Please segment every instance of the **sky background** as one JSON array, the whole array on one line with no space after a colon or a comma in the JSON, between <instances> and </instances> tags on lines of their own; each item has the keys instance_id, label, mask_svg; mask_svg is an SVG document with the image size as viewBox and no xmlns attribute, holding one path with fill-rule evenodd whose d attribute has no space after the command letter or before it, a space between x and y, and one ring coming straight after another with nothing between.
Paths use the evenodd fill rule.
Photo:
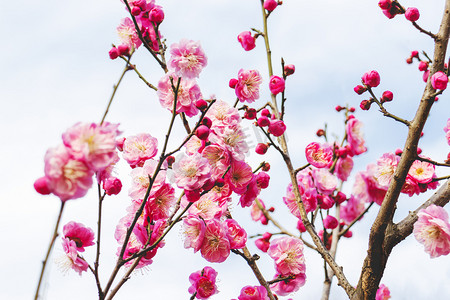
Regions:
<instances>
[{"instance_id":1,"label":"sky background","mask_svg":"<svg viewBox=\"0 0 450 300\"><path fill-rule=\"evenodd\" d=\"M54 1L36 2L19 0L0 2L0 33L5 38L1 48L0 97L1 150L0 227L2 239L0 270L0 299L29 299L33 297L41 266L61 202L54 196L40 196L33 190L33 182L43 175L44 155L48 148L61 144L61 133L77 122L99 122L124 65L121 60L110 61L108 54L111 44L119 42L115 28L127 14L121 2L101 0L85 3L77 1ZM287 106L286 121L290 153L296 168L305 164L304 147L312 141L318 141L315 132L327 122L329 130L342 138L343 116L333 111L336 105L358 106L363 98L352 91L364 72L374 69L381 74L381 85L375 90L379 96L386 88L394 92L394 101L387 105L388 110L406 119L412 119L425 86L416 65L404 63L411 50L425 50L432 56L433 46L430 38L420 33L401 15L388 21L374 1L343 0L287 1L270 16L269 27L275 74L281 75L280 58L296 66L296 73L287 80ZM198 0L187 1L165 0L156 2L164 7L166 18L160 29L169 46L183 38L199 40L208 57L208 65L198 80L204 96L213 96L234 103L234 91L228 88L228 80L237 76L239 69L258 69L264 78L260 103L269 99L268 76L263 40L258 38L255 50L244 52L235 36L251 27L262 29L259 1L216 0L212 1ZM244 260L232 254L224 264L212 264L183 247L180 227L171 232L146 273L136 274L119 292L116 299L188 299L189 274L206 266L213 266L218 272L220 293L210 299L236 299L242 286L258 284ZM430 259L413 237L409 237L392 252L382 283L390 287L393 299L443 299L450 297L450 260L449 256ZM162 141L170 114L160 106L155 92L147 88L134 73L129 72L118 90L107 120L120 125L124 136L147 132ZM403 147L407 129L372 109L368 113L357 110L356 117L365 123L364 129L368 152L355 159L353 175L385 153ZM96 289L92 274L86 273L81 277L73 271L64 276L52 261L63 253L58 239L46 274L43 299L96 299ZM123 193L105 200L101 266L101 278L105 281L114 265L117 244L113 237L115 226L128 205L129 168L121 162L116 173L124 184ZM337 258L350 282L356 285L367 247L367 234L379 206L375 206L354 229L354 237L340 242ZM267 205L276 207L275 217L294 231L296 218L290 216L282 201L289 177L276 151L270 151L265 158L252 154L247 159L255 167L264 158L271 163L271 186L260 195ZM427 156L442 161L450 150L443 131L450 109L448 92L443 94L433 108L419 145ZM96 191L92 190L85 198L67 202L61 225L73 220L95 228L97 211ZM306 249L307 282L292 299L316 299L320 297L323 278L323 263L316 253ZM421 16L419 23L426 29L437 32L444 4L443 0L411 1L401 4L420 8ZM156 84L163 73L143 47L131 60L150 82ZM249 234L274 230L249 221L249 210L236 207L235 198L233 215ZM399 202L399 220L426 200L430 194L423 194L417 197L402 197ZM264 255L259 264L267 280L274 276L273 261ZM250 123L244 125L252 146L259 141ZM345 294L333 281L332 299L345 299ZM183 128L178 121L172 145L183 136ZM84 257L93 261L94 249L89 249ZM448 170L437 169L438 176L448 175ZM353 181L349 180L343 190L348 193ZM249 242L251 252L261 253Z\"/></svg>"}]
</instances>

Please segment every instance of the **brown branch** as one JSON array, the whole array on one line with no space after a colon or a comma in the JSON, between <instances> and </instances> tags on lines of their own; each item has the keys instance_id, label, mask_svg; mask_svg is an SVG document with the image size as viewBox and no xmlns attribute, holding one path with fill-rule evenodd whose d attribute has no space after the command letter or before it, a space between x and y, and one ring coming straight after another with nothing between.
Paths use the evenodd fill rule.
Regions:
<instances>
[{"instance_id":1,"label":"brown branch","mask_svg":"<svg viewBox=\"0 0 450 300\"><path fill-rule=\"evenodd\" d=\"M386 244L387 235L394 226L392 221L396 208L397 201L409 170L417 155L417 147L421 132L428 117L431 108L434 102L431 98L436 91L431 85L430 79L428 80L418 109L414 118L409 127L408 134L404 149L399 163L378 214L372 226L369 241L369 246L357 287L351 299L374 299L376 291L384 272L388 258L395 243ZM433 74L439 71L443 70L447 46L450 33L450 0L446 0L446 5L440 28L436 39L433 64L430 73Z\"/></svg>"}]
</instances>

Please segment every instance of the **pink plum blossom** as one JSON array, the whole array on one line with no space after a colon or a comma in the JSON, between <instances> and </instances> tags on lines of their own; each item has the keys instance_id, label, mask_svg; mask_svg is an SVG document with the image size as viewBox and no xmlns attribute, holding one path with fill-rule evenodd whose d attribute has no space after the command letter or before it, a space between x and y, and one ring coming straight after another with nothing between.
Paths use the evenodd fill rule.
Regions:
<instances>
[{"instance_id":1,"label":"pink plum blossom","mask_svg":"<svg viewBox=\"0 0 450 300\"><path fill-rule=\"evenodd\" d=\"M133 167L138 166L142 166L144 162L148 159L153 158L157 153L157 149L158 143L157 139L146 133L142 133L137 135L128 137L125 140L123 144L123 158Z\"/></svg>"},{"instance_id":2,"label":"pink plum blossom","mask_svg":"<svg viewBox=\"0 0 450 300\"><path fill-rule=\"evenodd\" d=\"M165 183L158 188L152 189L150 193L144 209L145 215L151 220L155 220L164 219L169 218L170 210L176 201L174 188L168 183Z\"/></svg>"},{"instance_id":3,"label":"pink plum blossom","mask_svg":"<svg viewBox=\"0 0 450 300\"><path fill-rule=\"evenodd\" d=\"M346 222L346 224L349 224L354 220L364 211L365 207L365 203L352 195L345 204L341 205L340 208L340 218Z\"/></svg>"},{"instance_id":4,"label":"pink plum blossom","mask_svg":"<svg viewBox=\"0 0 450 300\"><path fill-rule=\"evenodd\" d=\"M381 158L377 160L377 165L374 176L379 184L387 189L393 177L395 171L400 160L400 157L393 153L384 153Z\"/></svg>"},{"instance_id":5,"label":"pink plum blossom","mask_svg":"<svg viewBox=\"0 0 450 300\"><path fill-rule=\"evenodd\" d=\"M414 224L413 233L417 241L424 245L425 251L427 253L433 258L443 255L448 255L450 252L450 227L448 213L441 207L433 204L428 207L419 211L418 214L418 219Z\"/></svg>"},{"instance_id":6,"label":"pink plum blossom","mask_svg":"<svg viewBox=\"0 0 450 300\"><path fill-rule=\"evenodd\" d=\"M256 222L260 220L263 215L263 213L262 211L257 204L256 201L254 201L251 206L250 214L252 219L252 220ZM262 207L265 208L265 206L264 202L260 199L258 197L258 200Z\"/></svg>"},{"instance_id":7,"label":"pink plum blossom","mask_svg":"<svg viewBox=\"0 0 450 300\"><path fill-rule=\"evenodd\" d=\"M417 160L415 161L414 161L409 170L408 175L410 176L419 183L424 183L422 184L428 183L431 181L435 174L435 166L429 162Z\"/></svg>"},{"instance_id":8,"label":"pink plum blossom","mask_svg":"<svg viewBox=\"0 0 450 300\"><path fill-rule=\"evenodd\" d=\"M202 98L202 95L199 87L193 79L187 79L181 78L179 87L177 95L176 113L184 112L187 116L192 117L198 114L199 110L195 105L196 101ZM173 86L176 88L179 77L172 73L168 73L159 80L158 85L158 90L157 92L161 105L165 108L171 111L173 110L175 94L172 86L171 77L173 80Z\"/></svg>"},{"instance_id":9,"label":"pink plum blossom","mask_svg":"<svg viewBox=\"0 0 450 300\"><path fill-rule=\"evenodd\" d=\"M255 244L257 247L259 249L264 252L266 252L269 250L270 246L270 240L272 236L273 235L267 232L263 234L262 238L255 240Z\"/></svg>"},{"instance_id":10,"label":"pink plum blossom","mask_svg":"<svg viewBox=\"0 0 450 300\"><path fill-rule=\"evenodd\" d=\"M175 177L175 181L178 187L187 190L195 190L201 188L210 177L210 173L211 169L209 164L207 160L198 153L194 155L190 156L185 156L179 159L174 163L173 168L174 173Z\"/></svg>"},{"instance_id":11,"label":"pink plum blossom","mask_svg":"<svg viewBox=\"0 0 450 300\"><path fill-rule=\"evenodd\" d=\"M238 300L268 300L270 299L267 294L267 290L262 286L246 286L241 289L240 295L238 296Z\"/></svg>"},{"instance_id":12,"label":"pink plum blossom","mask_svg":"<svg viewBox=\"0 0 450 300\"><path fill-rule=\"evenodd\" d=\"M226 102L222 100L218 100L211 106L206 115L207 117L211 119L212 123L211 129L217 131L218 129L229 128L234 128L240 124L241 120L241 116L239 115L239 111L235 108L231 106Z\"/></svg>"},{"instance_id":13,"label":"pink plum blossom","mask_svg":"<svg viewBox=\"0 0 450 300\"><path fill-rule=\"evenodd\" d=\"M434 89L445 90L447 86L449 79L447 75L444 72L440 71L432 75L431 79L431 83Z\"/></svg>"},{"instance_id":14,"label":"pink plum blossom","mask_svg":"<svg viewBox=\"0 0 450 300\"><path fill-rule=\"evenodd\" d=\"M189 215L188 217L184 218L183 224L184 230L184 238L185 236L184 247L187 248L193 248L195 253L202 247L204 240L206 227L204 221L197 216L193 215Z\"/></svg>"},{"instance_id":15,"label":"pink plum blossom","mask_svg":"<svg viewBox=\"0 0 450 300\"><path fill-rule=\"evenodd\" d=\"M338 183L337 177L332 174L328 171L328 169L323 168L321 169L314 169L312 173L314 180L314 182L319 192L323 193L324 194L329 195L335 190Z\"/></svg>"},{"instance_id":16,"label":"pink plum blossom","mask_svg":"<svg viewBox=\"0 0 450 300\"><path fill-rule=\"evenodd\" d=\"M215 130L215 134L210 135L210 141L217 144L222 147L228 150L232 157L237 160L243 160L245 154L250 150L246 141L246 136L244 132L241 128L236 126L237 127L226 127L219 129Z\"/></svg>"},{"instance_id":17,"label":"pink plum blossom","mask_svg":"<svg viewBox=\"0 0 450 300\"><path fill-rule=\"evenodd\" d=\"M338 220L334 217L330 215L328 215L323 221L324 227L327 229L332 229L336 228L339 224Z\"/></svg>"},{"instance_id":18,"label":"pink plum blossom","mask_svg":"<svg viewBox=\"0 0 450 300\"><path fill-rule=\"evenodd\" d=\"M286 296L299 290L299 288L303 286L304 285L306 281L306 277L305 273L301 273L295 275L291 274L287 274L294 278L292 279L279 281L271 285L271 290L281 296ZM274 278L278 278L281 275L277 274Z\"/></svg>"},{"instance_id":19,"label":"pink plum blossom","mask_svg":"<svg viewBox=\"0 0 450 300\"><path fill-rule=\"evenodd\" d=\"M253 37L250 31L244 31L237 36L237 38L239 42L244 49L245 51L249 51L255 48L256 47L255 42L256 39Z\"/></svg>"},{"instance_id":20,"label":"pink plum blossom","mask_svg":"<svg viewBox=\"0 0 450 300\"><path fill-rule=\"evenodd\" d=\"M349 148L349 154L352 156L358 155L363 153L367 151L367 149L364 145L365 142L363 137L362 128L363 125L361 121L360 121L355 118L353 118L349 120L348 121L346 125L347 140Z\"/></svg>"},{"instance_id":21,"label":"pink plum blossom","mask_svg":"<svg viewBox=\"0 0 450 300\"><path fill-rule=\"evenodd\" d=\"M206 194L193 204L189 209L189 214L197 216L204 220L219 219L223 213L223 209L219 204L210 194Z\"/></svg>"},{"instance_id":22,"label":"pink plum blossom","mask_svg":"<svg viewBox=\"0 0 450 300\"><path fill-rule=\"evenodd\" d=\"M196 294L195 298L200 299L207 299L213 295L218 293L217 287L215 283L216 283L217 272L212 268L207 266L201 270L193 273L189 276L189 280L191 284L188 290L191 294L197 293Z\"/></svg>"},{"instance_id":23,"label":"pink plum blossom","mask_svg":"<svg viewBox=\"0 0 450 300\"><path fill-rule=\"evenodd\" d=\"M375 300L387 300L391 298L390 293L390 291L388 287L383 284L381 284L378 289L376 293L376 297Z\"/></svg>"},{"instance_id":24,"label":"pink plum blossom","mask_svg":"<svg viewBox=\"0 0 450 300\"><path fill-rule=\"evenodd\" d=\"M92 181L93 171L82 161L73 159L67 148L62 145L54 148L50 148L46 153L44 158L45 164L45 175L48 181L48 187L51 192L59 197L63 201L79 198L84 196L92 185Z\"/></svg>"},{"instance_id":25,"label":"pink plum blossom","mask_svg":"<svg viewBox=\"0 0 450 300\"><path fill-rule=\"evenodd\" d=\"M333 159L333 151L331 147L329 145L325 144L322 145L316 142L311 142L313 143L308 144L305 150L305 153L307 161L312 165L318 168L323 168L328 167L331 163Z\"/></svg>"},{"instance_id":26,"label":"pink plum blossom","mask_svg":"<svg viewBox=\"0 0 450 300\"><path fill-rule=\"evenodd\" d=\"M94 233L92 229L83 225L83 224L72 221L63 226L63 232L64 238L68 239L75 242L77 251L81 252L85 252L85 247L94 245Z\"/></svg>"},{"instance_id":27,"label":"pink plum blossom","mask_svg":"<svg viewBox=\"0 0 450 300\"><path fill-rule=\"evenodd\" d=\"M122 43L128 45L130 49L137 49L142 43L136 31L135 26L133 22L129 17L122 19L121 22L117 28L117 32Z\"/></svg>"},{"instance_id":28,"label":"pink plum blossom","mask_svg":"<svg viewBox=\"0 0 450 300\"><path fill-rule=\"evenodd\" d=\"M260 193L260 189L258 185L257 178L258 177L254 176L253 177L246 187L236 189L235 191L236 193L241 195L239 203L242 207L247 207L251 206L254 201Z\"/></svg>"},{"instance_id":29,"label":"pink plum blossom","mask_svg":"<svg viewBox=\"0 0 450 300\"><path fill-rule=\"evenodd\" d=\"M63 271L66 272L71 268L75 271L81 276L82 272L87 271L88 267L88 263L82 258L78 254L76 242L67 238L62 238L62 242L63 250L65 254L64 260L60 261L60 266Z\"/></svg>"},{"instance_id":30,"label":"pink plum blossom","mask_svg":"<svg viewBox=\"0 0 450 300\"><path fill-rule=\"evenodd\" d=\"M230 253L230 243L227 236L227 231L221 222L215 219L206 221L206 228L205 232L204 239L201 249L201 254L203 258L210 262L215 262L219 263L226 260Z\"/></svg>"},{"instance_id":31,"label":"pink plum blossom","mask_svg":"<svg viewBox=\"0 0 450 300\"><path fill-rule=\"evenodd\" d=\"M207 66L207 58L201 46L199 41L196 42L191 40L183 39L178 43L175 43L170 46L170 52L171 56L169 60L168 64L175 72L179 76L188 79L198 77L203 68Z\"/></svg>"},{"instance_id":32,"label":"pink plum blossom","mask_svg":"<svg viewBox=\"0 0 450 300\"><path fill-rule=\"evenodd\" d=\"M233 219L226 219L224 222L225 228L227 228L227 236L230 243L230 248L233 249L239 249L243 248L246 244L247 238L247 234L245 230Z\"/></svg>"},{"instance_id":33,"label":"pink plum blossom","mask_svg":"<svg viewBox=\"0 0 450 300\"><path fill-rule=\"evenodd\" d=\"M104 123L100 125L93 123L77 123L67 130L62 136L63 142L73 157L78 160L83 161L95 172L100 171L108 166L116 160L116 138L119 133L118 128L118 124Z\"/></svg>"},{"instance_id":34,"label":"pink plum blossom","mask_svg":"<svg viewBox=\"0 0 450 300\"><path fill-rule=\"evenodd\" d=\"M275 263L276 270L282 275L295 274L293 275L301 274L305 274L305 261L303 253L303 242L299 239L291 237L283 237L272 240L270 247L268 251L269 256L274 259Z\"/></svg>"},{"instance_id":35,"label":"pink plum blossom","mask_svg":"<svg viewBox=\"0 0 450 300\"><path fill-rule=\"evenodd\" d=\"M350 156L348 156L344 158L340 157L336 163L335 174L337 178L343 181L347 180L352 170L354 165L353 160Z\"/></svg>"},{"instance_id":36,"label":"pink plum blossom","mask_svg":"<svg viewBox=\"0 0 450 300\"><path fill-rule=\"evenodd\" d=\"M246 162L234 160L231 164L229 170L225 176L225 179L230 182L233 191L239 190L246 189L248 183L252 180L254 175L250 166Z\"/></svg>"},{"instance_id":37,"label":"pink plum blossom","mask_svg":"<svg viewBox=\"0 0 450 300\"><path fill-rule=\"evenodd\" d=\"M278 76L273 75L270 77L269 84L269 88L272 94L276 95L279 93L283 92L285 89L285 80L282 78Z\"/></svg>"},{"instance_id":38,"label":"pink plum blossom","mask_svg":"<svg viewBox=\"0 0 450 300\"><path fill-rule=\"evenodd\" d=\"M235 87L235 92L237 97L239 98L240 102L245 102L251 103L258 99L259 99L259 87L262 82L262 78L257 70L245 70L241 69L238 73L238 81Z\"/></svg>"},{"instance_id":39,"label":"pink plum blossom","mask_svg":"<svg viewBox=\"0 0 450 300\"><path fill-rule=\"evenodd\" d=\"M446 136L447 142L450 146L450 117L447 121L447 123L445 127L444 128L444 132L446 132Z\"/></svg>"},{"instance_id":40,"label":"pink plum blossom","mask_svg":"<svg viewBox=\"0 0 450 300\"><path fill-rule=\"evenodd\" d=\"M131 171L130 175L132 179L131 187L129 191L129 196L134 200L140 200L144 199L144 197L150 184L149 176L153 178L158 162L149 158L142 167L137 167ZM166 175L166 171L160 170L153 181L152 190L155 190L165 182Z\"/></svg>"}]
</instances>

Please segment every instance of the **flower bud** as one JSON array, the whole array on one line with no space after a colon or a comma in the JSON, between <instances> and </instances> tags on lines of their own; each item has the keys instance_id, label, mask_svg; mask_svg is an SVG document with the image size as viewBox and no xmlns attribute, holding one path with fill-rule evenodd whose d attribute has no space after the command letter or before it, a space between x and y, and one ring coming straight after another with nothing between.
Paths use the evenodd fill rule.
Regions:
<instances>
[{"instance_id":1,"label":"flower bud","mask_svg":"<svg viewBox=\"0 0 450 300\"><path fill-rule=\"evenodd\" d=\"M121 192L122 186L121 180L115 177L110 177L103 181L103 189L104 189L106 194L111 196L112 195L116 195Z\"/></svg>"},{"instance_id":2,"label":"flower bud","mask_svg":"<svg viewBox=\"0 0 450 300\"><path fill-rule=\"evenodd\" d=\"M208 127L209 128L211 128L212 124L212 122L210 118L206 117L205 116L202 120L202 124Z\"/></svg>"},{"instance_id":3,"label":"flower bud","mask_svg":"<svg viewBox=\"0 0 450 300\"><path fill-rule=\"evenodd\" d=\"M252 35L250 31L244 31L237 36L237 38L239 42L244 49L245 51L249 51L255 48L256 47L255 42L256 40Z\"/></svg>"},{"instance_id":4,"label":"flower bud","mask_svg":"<svg viewBox=\"0 0 450 300\"><path fill-rule=\"evenodd\" d=\"M123 146L126 139L125 137L121 137L123 138L118 138L116 141L116 147L121 153L123 150Z\"/></svg>"},{"instance_id":5,"label":"flower bud","mask_svg":"<svg viewBox=\"0 0 450 300\"><path fill-rule=\"evenodd\" d=\"M257 175L257 185L262 189L266 189L269 185L270 179L270 177L267 173L263 172L259 172Z\"/></svg>"},{"instance_id":6,"label":"flower bud","mask_svg":"<svg viewBox=\"0 0 450 300\"><path fill-rule=\"evenodd\" d=\"M42 177L37 179L34 183L34 187L35 189L39 194L46 195L51 193L51 190L48 185L48 180L46 176L44 176Z\"/></svg>"},{"instance_id":7,"label":"flower bud","mask_svg":"<svg viewBox=\"0 0 450 300\"><path fill-rule=\"evenodd\" d=\"M406 60L407 65L408 64L412 64L413 60L412 57L408 57Z\"/></svg>"},{"instance_id":8,"label":"flower bud","mask_svg":"<svg viewBox=\"0 0 450 300\"><path fill-rule=\"evenodd\" d=\"M355 94L356 92L359 96L360 95L367 91L367 88L361 85L358 85L354 87Z\"/></svg>"},{"instance_id":9,"label":"flower bud","mask_svg":"<svg viewBox=\"0 0 450 300\"><path fill-rule=\"evenodd\" d=\"M405 15L406 19L412 22L414 22L418 20L420 16L419 10L418 9L414 7L411 7L406 10Z\"/></svg>"},{"instance_id":10,"label":"flower bud","mask_svg":"<svg viewBox=\"0 0 450 300\"><path fill-rule=\"evenodd\" d=\"M334 217L330 215L328 215L323 221L324 227L327 229L332 229L336 228L339 224L337 219Z\"/></svg>"},{"instance_id":11,"label":"flower bud","mask_svg":"<svg viewBox=\"0 0 450 300\"><path fill-rule=\"evenodd\" d=\"M256 109L252 108L248 109L247 109L244 114L244 118L249 119L247 120L252 120L256 118L257 114Z\"/></svg>"},{"instance_id":12,"label":"flower bud","mask_svg":"<svg viewBox=\"0 0 450 300\"><path fill-rule=\"evenodd\" d=\"M197 129L195 135L201 140L206 140L208 138L210 131L210 129L208 127L204 125L200 125Z\"/></svg>"},{"instance_id":13,"label":"flower bud","mask_svg":"<svg viewBox=\"0 0 450 300\"><path fill-rule=\"evenodd\" d=\"M261 111L261 116L269 117L271 115L269 110L265 108Z\"/></svg>"},{"instance_id":14,"label":"flower bud","mask_svg":"<svg viewBox=\"0 0 450 300\"><path fill-rule=\"evenodd\" d=\"M325 195L319 199L319 197L318 196L318 200L320 208L326 210L332 208L334 204L334 202L329 196Z\"/></svg>"},{"instance_id":15,"label":"flower bud","mask_svg":"<svg viewBox=\"0 0 450 300\"><path fill-rule=\"evenodd\" d=\"M351 238L353 235L352 231L348 230L343 236L347 238Z\"/></svg>"},{"instance_id":16,"label":"flower bud","mask_svg":"<svg viewBox=\"0 0 450 300\"><path fill-rule=\"evenodd\" d=\"M301 233L306 232L306 228L301 219L299 219L297 223L297 228Z\"/></svg>"},{"instance_id":17,"label":"flower bud","mask_svg":"<svg viewBox=\"0 0 450 300\"><path fill-rule=\"evenodd\" d=\"M270 12L272 12L278 5L277 1L275 0L265 0L263 5L266 10Z\"/></svg>"},{"instance_id":18,"label":"flower bud","mask_svg":"<svg viewBox=\"0 0 450 300\"><path fill-rule=\"evenodd\" d=\"M131 10L131 14L134 16L136 16L140 15L141 11L142 11L138 6L134 6Z\"/></svg>"},{"instance_id":19,"label":"flower bud","mask_svg":"<svg viewBox=\"0 0 450 300\"><path fill-rule=\"evenodd\" d=\"M272 75L269 82L269 88L272 94L276 95L279 93L284 91L285 89L285 80L282 78L278 76Z\"/></svg>"},{"instance_id":20,"label":"flower bud","mask_svg":"<svg viewBox=\"0 0 450 300\"><path fill-rule=\"evenodd\" d=\"M119 56L119 52L117 48L116 47L112 47L110 51L109 50L109 55L110 59L114 60L115 59Z\"/></svg>"},{"instance_id":21,"label":"flower bud","mask_svg":"<svg viewBox=\"0 0 450 300\"><path fill-rule=\"evenodd\" d=\"M266 172L268 172L270 169L270 164L268 162L264 162L263 167L262 165L262 170Z\"/></svg>"},{"instance_id":22,"label":"flower bud","mask_svg":"<svg viewBox=\"0 0 450 300\"><path fill-rule=\"evenodd\" d=\"M360 108L363 110L369 110L372 103L370 100L362 100L360 104Z\"/></svg>"},{"instance_id":23,"label":"flower bud","mask_svg":"<svg viewBox=\"0 0 450 300\"><path fill-rule=\"evenodd\" d=\"M417 153L419 156L422 152L422 150L419 146L417 149Z\"/></svg>"},{"instance_id":24,"label":"flower bud","mask_svg":"<svg viewBox=\"0 0 450 300\"><path fill-rule=\"evenodd\" d=\"M119 54L120 55L128 56L130 53L130 47L126 44L122 44L117 47Z\"/></svg>"},{"instance_id":25,"label":"flower bud","mask_svg":"<svg viewBox=\"0 0 450 300\"><path fill-rule=\"evenodd\" d=\"M350 107L349 110L349 112L353 113L353 111L354 113L356 109L354 107Z\"/></svg>"},{"instance_id":26,"label":"flower bud","mask_svg":"<svg viewBox=\"0 0 450 300\"><path fill-rule=\"evenodd\" d=\"M168 156L166 160L169 168L171 168L173 164L175 161L175 157L173 156Z\"/></svg>"},{"instance_id":27,"label":"flower bud","mask_svg":"<svg viewBox=\"0 0 450 300\"><path fill-rule=\"evenodd\" d=\"M325 131L322 129L318 129L316 133L317 136L320 137L325 135Z\"/></svg>"},{"instance_id":28,"label":"flower bud","mask_svg":"<svg viewBox=\"0 0 450 300\"><path fill-rule=\"evenodd\" d=\"M417 57L418 59L419 53L419 52L415 50L411 52L411 57Z\"/></svg>"},{"instance_id":29,"label":"flower bud","mask_svg":"<svg viewBox=\"0 0 450 300\"><path fill-rule=\"evenodd\" d=\"M445 90L447 86L449 79L447 75L444 72L440 71L432 75L431 79L431 83L434 89L438 90Z\"/></svg>"},{"instance_id":30,"label":"flower bud","mask_svg":"<svg viewBox=\"0 0 450 300\"><path fill-rule=\"evenodd\" d=\"M219 188L224 186L225 184L225 180L222 178L218 178L217 180L216 178L215 186L218 186Z\"/></svg>"},{"instance_id":31,"label":"flower bud","mask_svg":"<svg viewBox=\"0 0 450 300\"><path fill-rule=\"evenodd\" d=\"M395 150L395 154L398 156L401 156L402 152L403 152L401 148L400 150L399 148Z\"/></svg>"},{"instance_id":32,"label":"flower bud","mask_svg":"<svg viewBox=\"0 0 450 300\"><path fill-rule=\"evenodd\" d=\"M381 103L388 102L392 101L393 99L393 93L390 91L387 91L383 92L381 99L380 98Z\"/></svg>"},{"instance_id":33,"label":"flower bud","mask_svg":"<svg viewBox=\"0 0 450 300\"><path fill-rule=\"evenodd\" d=\"M274 212L275 210L275 208L273 206L269 208L268 211L270 212Z\"/></svg>"},{"instance_id":34,"label":"flower bud","mask_svg":"<svg viewBox=\"0 0 450 300\"><path fill-rule=\"evenodd\" d=\"M156 5L149 13L149 20L154 23L157 24L159 24L163 22L165 16L161 6Z\"/></svg>"},{"instance_id":35,"label":"flower bud","mask_svg":"<svg viewBox=\"0 0 450 300\"><path fill-rule=\"evenodd\" d=\"M255 149L255 151L256 153L262 155L266 153L268 149L268 145L263 143L258 143Z\"/></svg>"},{"instance_id":36,"label":"flower bud","mask_svg":"<svg viewBox=\"0 0 450 300\"><path fill-rule=\"evenodd\" d=\"M200 190L198 189L194 190L185 190L185 194L188 201L189 202L195 202L199 200L200 198Z\"/></svg>"},{"instance_id":37,"label":"flower bud","mask_svg":"<svg viewBox=\"0 0 450 300\"><path fill-rule=\"evenodd\" d=\"M195 102L195 106L200 110L203 111L208 107L208 104L204 99L200 99Z\"/></svg>"},{"instance_id":38,"label":"flower bud","mask_svg":"<svg viewBox=\"0 0 450 300\"><path fill-rule=\"evenodd\" d=\"M277 137L281 136L285 131L286 130L286 126L284 122L281 120L277 120L273 121L270 121L268 132Z\"/></svg>"},{"instance_id":39,"label":"flower bud","mask_svg":"<svg viewBox=\"0 0 450 300\"><path fill-rule=\"evenodd\" d=\"M363 75L362 80L365 85L369 87L377 87L380 83L380 76L378 72L374 70L367 72Z\"/></svg>"},{"instance_id":40,"label":"flower bud","mask_svg":"<svg viewBox=\"0 0 450 300\"><path fill-rule=\"evenodd\" d=\"M426 82L428 81L429 73L430 75L430 70L426 70L423 75L423 81Z\"/></svg>"},{"instance_id":41,"label":"flower bud","mask_svg":"<svg viewBox=\"0 0 450 300\"><path fill-rule=\"evenodd\" d=\"M229 87L234 89L236 86L238 82L238 80L234 78L233 78L231 79L230 79L229 83Z\"/></svg>"},{"instance_id":42,"label":"flower bud","mask_svg":"<svg viewBox=\"0 0 450 300\"><path fill-rule=\"evenodd\" d=\"M286 77L291 75L294 74L295 70L295 65L291 64L289 64L284 66L284 74Z\"/></svg>"},{"instance_id":43,"label":"flower bud","mask_svg":"<svg viewBox=\"0 0 450 300\"><path fill-rule=\"evenodd\" d=\"M270 120L265 116L260 116L262 117L258 118L257 123L259 127L264 127L269 126L270 122Z\"/></svg>"},{"instance_id":44,"label":"flower bud","mask_svg":"<svg viewBox=\"0 0 450 300\"><path fill-rule=\"evenodd\" d=\"M345 194L343 192L339 191L336 195L334 199L337 204L340 204L344 202L347 198Z\"/></svg>"},{"instance_id":45,"label":"flower bud","mask_svg":"<svg viewBox=\"0 0 450 300\"><path fill-rule=\"evenodd\" d=\"M422 71L426 71L428 68L428 62L422 61L420 61L418 67L419 70Z\"/></svg>"},{"instance_id":46,"label":"flower bud","mask_svg":"<svg viewBox=\"0 0 450 300\"><path fill-rule=\"evenodd\" d=\"M390 0L381 0L378 2L378 6L382 9L390 9L391 7L392 1Z\"/></svg>"},{"instance_id":47,"label":"flower bud","mask_svg":"<svg viewBox=\"0 0 450 300\"><path fill-rule=\"evenodd\" d=\"M343 109L345 109L339 105L338 104L335 108L336 111L339 112Z\"/></svg>"}]
</instances>

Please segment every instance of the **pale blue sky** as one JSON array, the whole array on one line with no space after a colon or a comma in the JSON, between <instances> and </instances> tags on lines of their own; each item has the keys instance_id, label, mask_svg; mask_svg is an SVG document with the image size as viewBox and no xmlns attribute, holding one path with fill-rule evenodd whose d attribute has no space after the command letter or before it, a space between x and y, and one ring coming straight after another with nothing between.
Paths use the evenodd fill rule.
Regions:
<instances>
[{"instance_id":1,"label":"pale blue sky","mask_svg":"<svg viewBox=\"0 0 450 300\"><path fill-rule=\"evenodd\" d=\"M2 148L0 160L2 167L0 197L2 208L0 214L3 242L0 252L3 258L0 264L0 299L29 299L33 296L41 264L59 207L57 197L36 195L32 186L34 180L43 175L43 158L46 150L60 143L61 134L75 122L99 122L123 66L122 61L111 61L107 56L112 43L118 43L115 28L126 13L120 1L99 0L88 4L74 1L33 2L29 1L3 1L0 5L0 28L4 41L1 48L0 99L2 106L0 114ZM412 118L424 87L417 65L403 63L411 50L426 50L430 55L433 51L431 39L415 30L402 15L388 21L377 6L377 1L346 1L287 1L270 16L270 33L275 74L280 75L280 56L296 66L296 72L287 82L287 111L286 120L291 154L297 167L304 164L304 147L315 138L315 131L326 122L342 136L341 116L333 111L334 106L348 103L356 107L363 98L352 92L363 73L372 69L379 70L382 82L376 93L389 89L394 92L394 101L386 106L390 111L408 119ZM234 92L227 87L229 79L236 76L239 69L258 69L265 78L261 102L269 98L267 70L262 40L258 39L256 49L245 53L236 40L237 34L252 27L261 28L259 1L199 0L187 1L165 0L157 2L165 9L166 19L160 28L169 45L184 38L200 41L208 57L208 65L199 80L203 94L234 102ZM137 275L124 286L116 299L188 299L189 274L207 265L213 266L219 273L219 294L212 299L227 299L237 297L242 286L255 285L256 281L244 261L233 255L223 264L212 264L182 247L180 229L175 229L145 276ZM442 257L431 260L411 236L400 246L394 249L382 282L389 286L394 299L438 299L450 296L450 257ZM120 123L125 136L145 132L162 139L168 116L167 112L159 107L156 94L130 72L119 89L107 120ZM355 115L365 123L365 135L369 152L356 160L355 172L364 169L366 164L374 161L384 153L403 146L406 131L403 126L383 117L374 109L368 112L359 112ZM92 276L87 273L80 277L74 273L63 276L52 263L47 273L46 299L96 299L96 289ZM119 175L126 186L121 194L106 201L102 259L104 281L112 266L117 246L113 236L114 226L124 213L129 201L127 197L128 169L122 165ZM442 159L450 149L445 140L443 128L450 115L450 98L446 92L433 109L420 145L425 154L437 160ZM354 238L341 242L337 257L352 284L356 284L366 249L368 228L375 215L373 210L356 229ZM267 204L277 206L276 218L293 221L282 203L288 179L281 160L270 152L272 188L261 194ZM323 266L317 254L306 250L307 282L293 299L318 299L323 278ZM85 198L68 202L62 224L74 220L95 228L96 194L94 190ZM420 25L436 33L444 0L412 1L403 4L418 7L421 13ZM132 60L151 83L156 83L163 73L142 48ZM236 207L232 212L251 234L266 229L247 221L249 212ZM415 209L427 196L413 198L403 197L399 203L401 214ZM260 266L269 279L274 275L272 260L263 258ZM344 299L344 294L340 288L332 287L333 299ZM63 254L58 240L53 253L53 258ZM253 155L249 159L255 166L261 159Z\"/></svg>"}]
</instances>

